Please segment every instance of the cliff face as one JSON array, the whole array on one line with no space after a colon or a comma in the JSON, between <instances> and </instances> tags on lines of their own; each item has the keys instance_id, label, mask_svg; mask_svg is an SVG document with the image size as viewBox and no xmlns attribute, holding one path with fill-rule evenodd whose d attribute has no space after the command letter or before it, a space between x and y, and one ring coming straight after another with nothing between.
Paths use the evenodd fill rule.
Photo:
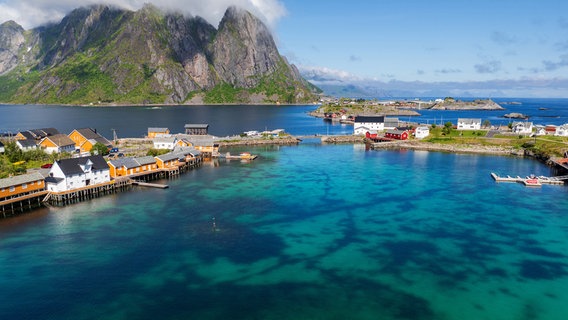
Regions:
<instances>
[{"instance_id":1,"label":"cliff face","mask_svg":"<svg viewBox=\"0 0 568 320\"><path fill-rule=\"evenodd\" d=\"M8 72L15 68L18 64L18 59L21 50L25 42L24 29L19 25L12 21L8 21L0 25L0 74Z\"/></svg>"},{"instance_id":2,"label":"cliff face","mask_svg":"<svg viewBox=\"0 0 568 320\"><path fill-rule=\"evenodd\" d=\"M67 103L74 104L97 103L182 103L190 101L223 102L300 102L313 100L315 88L300 77L298 71L279 54L270 32L262 22L247 11L229 7L217 30L200 17L186 17L176 14L165 14L149 4L135 13L102 5L76 9L59 23L27 31L12 21L0 25L0 87L5 89L0 98L4 102L37 103Z\"/></svg>"}]
</instances>

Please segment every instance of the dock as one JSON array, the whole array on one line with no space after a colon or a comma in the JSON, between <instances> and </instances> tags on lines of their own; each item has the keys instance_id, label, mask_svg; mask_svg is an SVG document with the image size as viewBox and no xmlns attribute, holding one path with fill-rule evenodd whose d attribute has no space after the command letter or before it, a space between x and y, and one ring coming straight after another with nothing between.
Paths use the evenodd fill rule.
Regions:
<instances>
[{"instance_id":1,"label":"dock","mask_svg":"<svg viewBox=\"0 0 568 320\"><path fill-rule=\"evenodd\" d=\"M136 185L146 187L160 188L163 189L169 188L169 186L165 184L162 184L150 183L142 181L132 180L132 185Z\"/></svg>"},{"instance_id":2,"label":"dock","mask_svg":"<svg viewBox=\"0 0 568 320\"><path fill-rule=\"evenodd\" d=\"M555 185L565 185L565 180L568 180L568 176L551 177L541 176L532 176L522 177L518 176L512 177L508 175L504 177L492 172L491 175L493 179L497 182L508 182L521 183L526 186L534 186L536 187L544 185L542 184Z\"/></svg>"}]
</instances>

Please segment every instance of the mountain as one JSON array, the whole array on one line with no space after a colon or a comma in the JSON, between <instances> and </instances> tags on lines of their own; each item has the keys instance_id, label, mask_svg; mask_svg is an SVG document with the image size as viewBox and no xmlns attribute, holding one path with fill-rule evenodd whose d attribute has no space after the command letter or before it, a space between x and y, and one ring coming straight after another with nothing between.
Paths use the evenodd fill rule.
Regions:
<instances>
[{"instance_id":1,"label":"mountain","mask_svg":"<svg viewBox=\"0 0 568 320\"><path fill-rule=\"evenodd\" d=\"M244 103L293 103L313 101L319 89L302 78L295 66L291 65L279 53L269 30L260 20L247 11L234 7L228 8L217 29L200 17L189 17L173 13L164 13L152 5L146 5L138 11L130 11L103 5L75 9L58 23L26 30L11 20L0 25L0 101L11 103L114 104Z\"/></svg>"}]
</instances>

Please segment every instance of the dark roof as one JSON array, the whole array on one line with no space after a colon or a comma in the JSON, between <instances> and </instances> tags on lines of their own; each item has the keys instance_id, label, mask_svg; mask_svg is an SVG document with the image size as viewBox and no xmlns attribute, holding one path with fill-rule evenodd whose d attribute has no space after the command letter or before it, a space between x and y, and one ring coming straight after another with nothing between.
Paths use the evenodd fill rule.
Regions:
<instances>
[{"instance_id":1,"label":"dark roof","mask_svg":"<svg viewBox=\"0 0 568 320\"><path fill-rule=\"evenodd\" d=\"M111 142L109 141L104 137L98 133L97 133L96 129L88 128L83 128L81 129L75 129L78 133L82 135L85 139L90 140L94 140L95 142L99 142L103 144L104 145L111 145Z\"/></svg>"},{"instance_id":2,"label":"dark roof","mask_svg":"<svg viewBox=\"0 0 568 320\"><path fill-rule=\"evenodd\" d=\"M93 163L92 168L94 170L102 170L109 169L108 165L104 158L99 155L95 155L97 156L92 156L76 158L66 159L60 160L56 162L66 176L68 175L79 174L84 173L80 166L81 165L85 165L89 160Z\"/></svg>"},{"instance_id":3,"label":"dark roof","mask_svg":"<svg viewBox=\"0 0 568 320\"><path fill-rule=\"evenodd\" d=\"M59 134L58 130L54 128L43 128L39 129L33 129L25 131L19 132L28 139L42 139L48 136L50 136Z\"/></svg>"},{"instance_id":4,"label":"dark roof","mask_svg":"<svg viewBox=\"0 0 568 320\"><path fill-rule=\"evenodd\" d=\"M58 182L65 180L62 178L58 178L49 176L45 178L45 182L48 183L56 183L54 184L60 183Z\"/></svg>"},{"instance_id":5,"label":"dark roof","mask_svg":"<svg viewBox=\"0 0 568 320\"><path fill-rule=\"evenodd\" d=\"M385 117L383 116L356 116L355 118L355 122L360 123L368 123L385 122Z\"/></svg>"},{"instance_id":6,"label":"dark roof","mask_svg":"<svg viewBox=\"0 0 568 320\"><path fill-rule=\"evenodd\" d=\"M155 164L156 163L156 159L154 157L150 156L145 156L143 157L139 157L134 159L141 165Z\"/></svg>"},{"instance_id":7,"label":"dark roof","mask_svg":"<svg viewBox=\"0 0 568 320\"><path fill-rule=\"evenodd\" d=\"M407 131L395 130L386 130L385 133L390 134L400 135L405 132Z\"/></svg>"},{"instance_id":8,"label":"dark roof","mask_svg":"<svg viewBox=\"0 0 568 320\"><path fill-rule=\"evenodd\" d=\"M34 134L33 136L32 132L28 131L20 131L22 132L18 132L22 135L27 139L35 139Z\"/></svg>"},{"instance_id":9,"label":"dark roof","mask_svg":"<svg viewBox=\"0 0 568 320\"><path fill-rule=\"evenodd\" d=\"M178 159L181 157L180 155L176 153L172 153L170 152L156 157L156 158L161 160L165 162L168 161L170 161Z\"/></svg>"},{"instance_id":10,"label":"dark roof","mask_svg":"<svg viewBox=\"0 0 568 320\"><path fill-rule=\"evenodd\" d=\"M133 168L139 167L139 163L134 159L129 157L125 158L122 158L114 160L109 161L110 165L111 163L115 168L124 167L128 169Z\"/></svg>"},{"instance_id":11,"label":"dark roof","mask_svg":"<svg viewBox=\"0 0 568 320\"><path fill-rule=\"evenodd\" d=\"M209 125L207 124L185 124L185 127L183 128L202 128L204 129L209 127Z\"/></svg>"},{"instance_id":12,"label":"dark roof","mask_svg":"<svg viewBox=\"0 0 568 320\"><path fill-rule=\"evenodd\" d=\"M20 145L20 146L24 148L31 147L36 147L37 145L36 141L32 139L25 139L23 140L17 140L16 143Z\"/></svg>"},{"instance_id":13,"label":"dark roof","mask_svg":"<svg viewBox=\"0 0 568 320\"><path fill-rule=\"evenodd\" d=\"M166 132L170 130L168 128L164 128L150 127L149 129L148 127L148 132Z\"/></svg>"}]
</instances>

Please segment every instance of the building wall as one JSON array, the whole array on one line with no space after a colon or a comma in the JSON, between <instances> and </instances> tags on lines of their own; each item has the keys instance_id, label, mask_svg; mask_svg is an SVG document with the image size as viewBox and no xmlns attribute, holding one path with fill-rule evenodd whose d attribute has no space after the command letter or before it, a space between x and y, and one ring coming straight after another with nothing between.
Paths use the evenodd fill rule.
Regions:
<instances>
[{"instance_id":1,"label":"building wall","mask_svg":"<svg viewBox=\"0 0 568 320\"><path fill-rule=\"evenodd\" d=\"M74 130L70 135L69 133L69 138L75 143L75 147L79 148L80 147L88 140L80 134L77 130ZM87 151L91 151L89 150L84 150ZM80 150L83 151L83 150L84 149Z\"/></svg>"},{"instance_id":2,"label":"building wall","mask_svg":"<svg viewBox=\"0 0 568 320\"><path fill-rule=\"evenodd\" d=\"M381 131L385 130L384 123L376 122L372 123L362 122L355 122L354 127L354 133L357 135L363 135L368 131Z\"/></svg>"},{"instance_id":3,"label":"building wall","mask_svg":"<svg viewBox=\"0 0 568 320\"><path fill-rule=\"evenodd\" d=\"M32 182L10 186L11 187L0 188L0 200L7 197L11 197L25 194L33 192L42 191L45 189L45 184L44 180L37 180Z\"/></svg>"}]
</instances>

